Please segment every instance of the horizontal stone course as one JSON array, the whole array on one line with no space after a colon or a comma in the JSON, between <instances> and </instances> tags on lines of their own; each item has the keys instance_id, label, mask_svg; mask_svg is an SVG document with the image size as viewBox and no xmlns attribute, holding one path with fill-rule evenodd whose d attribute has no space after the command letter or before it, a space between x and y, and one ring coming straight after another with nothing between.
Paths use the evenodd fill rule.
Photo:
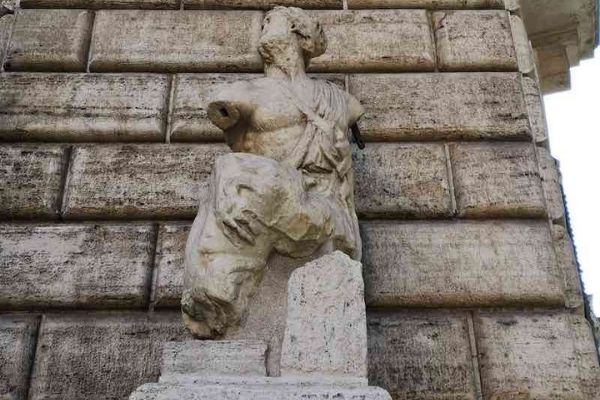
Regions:
<instances>
[{"instance_id":1,"label":"horizontal stone course","mask_svg":"<svg viewBox=\"0 0 600 400\"><path fill-rule=\"evenodd\" d=\"M38 317L27 315L4 315L0 317L0 398L9 400L16 399L14 400L26 399L30 369L33 361L34 352L36 344L36 340L38 321Z\"/></svg>"},{"instance_id":2,"label":"horizontal stone course","mask_svg":"<svg viewBox=\"0 0 600 400\"><path fill-rule=\"evenodd\" d=\"M106 141L165 141L166 110L169 93L168 77L161 75L117 74L44 74L12 73L0 76L0 140L21 141L101 142Z\"/></svg>"},{"instance_id":3,"label":"horizontal stone course","mask_svg":"<svg viewBox=\"0 0 600 400\"><path fill-rule=\"evenodd\" d=\"M590 327L584 317L560 311L554 312L510 312L498 313L481 311L475 315L475 332L480 359L480 368L484 398L507 399L512 398L588 400L597 396L597 386L594 392L590 391L592 380L600 375Z\"/></svg>"},{"instance_id":4,"label":"horizontal stone course","mask_svg":"<svg viewBox=\"0 0 600 400\"><path fill-rule=\"evenodd\" d=\"M454 73L450 74L377 74L349 75L349 91L357 97L365 107L366 112L359 122L359 127L366 140L377 141L469 140L487 139L508 140L524 140L530 138L530 129L519 75L510 73Z\"/></svg>"},{"instance_id":5,"label":"horizontal stone course","mask_svg":"<svg viewBox=\"0 0 600 400\"><path fill-rule=\"evenodd\" d=\"M299 7L305 9L341 9L343 5L343 0L183 0L184 9L258 9L267 10L271 9L275 6L290 6Z\"/></svg>"},{"instance_id":6,"label":"horizontal stone course","mask_svg":"<svg viewBox=\"0 0 600 400\"><path fill-rule=\"evenodd\" d=\"M394 399L412 399L416 400L435 399L445 400L456 399L476 399L475 377L470 346L466 313L442 311L420 311L376 312L368 313L368 328L369 384L387 389Z\"/></svg>"},{"instance_id":7,"label":"horizontal stone course","mask_svg":"<svg viewBox=\"0 0 600 400\"><path fill-rule=\"evenodd\" d=\"M565 300L551 235L547 223L543 221L516 221L462 222L361 222L366 300L369 307L462 307L516 305L563 305ZM185 245L190 225L182 223L168 223L160 226L156 260L157 267L154 300L158 307L178 307L183 285L183 262Z\"/></svg>"},{"instance_id":8,"label":"horizontal stone course","mask_svg":"<svg viewBox=\"0 0 600 400\"><path fill-rule=\"evenodd\" d=\"M21 0L19 5L23 8L76 8L96 10L97 9L178 9L181 0Z\"/></svg>"},{"instance_id":9,"label":"horizontal stone course","mask_svg":"<svg viewBox=\"0 0 600 400\"><path fill-rule=\"evenodd\" d=\"M29 145L16 144L12 145L0 145L0 205L0 219L57 219L60 199L61 180L66 161L66 155L64 147L56 145Z\"/></svg>"},{"instance_id":10,"label":"horizontal stone course","mask_svg":"<svg viewBox=\"0 0 600 400\"><path fill-rule=\"evenodd\" d=\"M416 8L439 9L485 9L504 8L504 0L346 0L350 9L357 8Z\"/></svg>"},{"instance_id":11,"label":"horizontal stone course","mask_svg":"<svg viewBox=\"0 0 600 400\"><path fill-rule=\"evenodd\" d=\"M257 50L263 14L258 11L99 11L96 15L90 58L90 71L148 71L152 72L173 71L218 71L231 72L260 70L262 62Z\"/></svg>"},{"instance_id":12,"label":"horizontal stone course","mask_svg":"<svg viewBox=\"0 0 600 400\"><path fill-rule=\"evenodd\" d=\"M564 293L548 225L545 221L489 221L483 222L408 222L396 223L388 222L362 223L361 228L363 243L363 258L366 294L366 301L369 306L386 307L398 306L411 307L461 307L515 305L564 305Z\"/></svg>"},{"instance_id":13,"label":"horizontal stone course","mask_svg":"<svg viewBox=\"0 0 600 400\"><path fill-rule=\"evenodd\" d=\"M354 159L356 207L360 216L393 218L400 216L404 217L425 218L448 217L453 213L444 146L440 144L402 144L372 143L363 150L354 151Z\"/></svg>"},{"instance_id":14,"label":"horizontal stone course","mask_svg":"<svg viewBox=\"0 0 600 400\"><path fill-rule=\"evenodd\" d=\"M436 40L438 64L440 71L514 71L518 69L518 65L508 12L497 10L488 10L484 11L439 11L433 13L433 27Z\"/></svg>"},{"instance_id":15,"label":"horizontal stone course","mask_svg":"<svg viewBox=\"0 0 600 400\"><path fill-rule=\"evenodd\" d=\"M310 70L323 72L390 71L433 71L435 66L435 53L431 36L431 30L427 14L424 10L347 10L343 11L319 11L312 13L321 21L328 40L328 46L325 54L310 61Z\"/></svg>"},{"instance_id":16,"label":"horizontal stone course","mask_svg":"<svg viewBox=\"0 0 600 400\"><path fill-rule=\"evenodd\" d=\"M87 55L92 26L93 16L91 12L80 10L20 10L17 14L9 48L4 65L5 70L20 71L24 70L33 71L56 71L63 72L86 71Z\"/></svg>"},{"instance_id":17,"label":"horizontal stone course","mask_svg":"<svg viewBox=\"0 0 600 400\"><path fill-rule=\"evenodd\" d=\"M130 225L57 224L53 225L5 224L0 226L0 309L37 309L46 307L89 308L139 308L147 304L146 296L149 291L154 232L150 224Z\"/></svg>"},{"instance_id":18,"label":"horizontal stone course","mask_svg":"<svg viewBox=\"0 0 600 400\"><path fill-rule=\"evenodd\" d=\"M107 219L120 218L131 219L190 218L196 215L198 206L206 197L208 193L209 178L212 172L214 159L217 154L222 154L228 151L224 144L208 145L163 145L76 146L73 151L66 183L62 212L65 219Z\"/></svg>"},{"instance_id":19,"label":"horizontal stone course","mask_svg":"<svg viewBox=\"0 0 600 400\"><path fill-rule=\"evenodd\" d=\"M40 330L39 342L31 382L29 399L125 399L137 387L144 383L158 380L162 343L166 341L181 341L189 338L184 331L179 312L146 314L140 313L105 313L61 315L57 314L48 314L44 316Z\"/></svg>"},{"instance_id":20,"label":"horizontal stone course","mask_svg":"<svg viewBox=\"0 0 600 400\"><path fill-rule=\"evenodd\" d=\"M540 173L536 160L535 150L532 144L511 143L485 144L456 144L450 145L450 154L457 205L459 215L465 217L543 217L547 214L540 178Z\"/></svg>"}]
</instances>

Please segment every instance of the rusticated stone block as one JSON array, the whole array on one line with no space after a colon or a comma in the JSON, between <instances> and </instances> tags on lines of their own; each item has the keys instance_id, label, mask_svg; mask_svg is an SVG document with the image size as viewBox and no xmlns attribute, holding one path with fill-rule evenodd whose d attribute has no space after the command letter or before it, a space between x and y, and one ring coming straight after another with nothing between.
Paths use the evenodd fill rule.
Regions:
<instances>
[{"instance_id":1,"label":"rusticated stone block","mask_svg":"<svg viewBox=\"0 0 600 400\"><path fill-rule=\"evenodd\" d=\"M262 62L257 50L262 20L262 12L256 11L99 11L96 16L89 68L93 71L207 71L256 71L261 68Z\"/></svg>"},{"instance_id":2,"label":"rusticated stone block","mask_svg":"<svg viewBox=\"0 0 600 400\"><path fill-rule=\"evenodd\" d=\"M46 315L43 319L31 382L30 399L114 399L127 398L136 387L146 382L157 381L163 342L187 339L179 312L146 314L140 313L111 313L60 315Z\"/></svg>"},{"instance_id":3,"label":"rusticated stone block","mask_svg":"<svg viewBox=\"0 0 600 400\"><path fill-rule=\"evenodd\" d=\"M14 15L7 14L1 17L0 20L0 70L3 66L1 65L4 59L6 49L8 45L11 32L14 20Z\"/></svg>"},{"instance_id":4,"label":"rusticated stone block","mask_svg":"<svg viewBox=\"0 0 600 400\"><path fill-rule=\"evenodd\" d=\"M61 178L65 162L65 151L61 146L47 145L32 146L28 145L0 145L0 205L0 218L31 218L54 219L58 217Z\"/></svg>"},{"instance_id":5,"label":"rusticated stone block","mask_svg":"<svg viewBox=\"0 0 600 400\"><path fill-rule=\"evenodd\" d=\"M517 305L564 305L564 298L561 275L558 270L551 234L546 221L488 221L482 222L412 222L408 223L376 222L362 222L363 258L367 305L381 307L459 307Z\"/></svg>"},{"instance_id":6,"label":"rusticated stone block","mask_svg":"<svg viewBox=\"0 0 600 400\"><path fill-rule=\"evenodd\" d=\"M564 223L565 211L560 172L559 173L558 163L553 157L548 150L542 147L536 147L542 186L544 195L546 202L548 216L557 223Z\"/></svg>"},{"instance_id":7,"label":"rusticated stone block","mask_svg":"<svg viewBox=\"0 0 600 400\"><path fill-rule=\"evenodd\" d=\"M483 311L475 316L475 331L480 359L480 368L484 398L497 399L542 399L587 400L595 397L588 397L588 380L595 374L599 374L597 360L590 328L583 317L562 312L500 312L496 313Z\"/></svg>"},{"instance_id":8,"label":"rusticated stone block","mask_svg":"<svg viewBox=\"0 0 600 400\"><path fill-rule=\"evenodd\" d=\"M35 343L38 322L38 318L30 316L6 315L0 317L0 398L10 400L22 400L26 399L28 380L36 343Z\"/></svg>"},{"instance_id":9,"label":"rusticated stone block","mask_svg":"<svg viewBox=\"0 0 600 400\"><path fill-rule=\"evenodd\" d=\"M553 223L551 226L555 250L560 271L564 279L565 303L565 307L573 312L578 312L582 315L585 313L584 292L578 264L573 243L571 238L565 227Z\"/></svg>"},{"instance_id":10,"label":"rusticated stone block","mask_svg":"<svg viewBox=\"0 0 600 400\"><path fill-rule=\"evenodd\" d=\"M171 115L170 140L183 142L204 141L223 141L223 131L209 121L207 115L208 102L216 95L220 86L237 81L254 79L262 76L257 74L179 74L173 82L174 88L173 102Z\"/></svg>"},{"instance_id":11,"label":"rusticated stone block","mask_svg":"<svg viewBox=\"0 0 600 400\"><path fill-rule=\"evenodd\" d=\"M368 145L364 150L358 150L354 152L356 207L360 216L389 218L393 216L430 217L450 216L453 212L448 180L446 157L443 145L435 144L399 144L376 143Z\"/></svg>"},{"instance_id":12,"label":"rusticated stone block","mask_svg":"<svg viewBox=\"0 0 600 400\"><path fill-rule=\"evenodd\" d=\"M380 74L349 75L349 91L359 99L366 109L366 113L358 122L365 139L376 141L421 140L458 139L474 140L481 139L528 139L531 134L519 75L510 73L454 73L450 74Z\"/></svg>"},{"instance_id":13,"label":"rusticated stone block","mask_svg":"<svg viewBox=\"0 0 600 400\"><path fill-rule=\"evenodd\" d=\"M511 30L514 42L519 71L524 74L531 74L535 72L535 62L534 55L526 28L522 18L516 15L509 15L509 19L511 27Z\"/></svg>"},{"instance_id":14,"label":"rusticated stone block","mask_svg":"<svg viewBox=\"0 0 600 400\"><path fill-rule=\"evenodd\" d=\"M3 111L0 115L0 139L15 141L31 140L72 142L99 141L164 141L164 128L166 120L166 106L169 94L167 77L159 75L113 74L5 74L0 79L0 107Z\"/></svg>"},{"instance_id":15,"label":"rusticated stone block","mask_svg":"<svg viewBox=\"0 0 600 400\"><path fill-rule=\"evenodd\" d=\"M19 5L23 8L66 8L97 9L109 9L113 8L118 9L178 9L180 0L21 0Z\"/></svg>"},{"instance_id":16,"label":"rusticated stone block","mask_svg":"<svg viewBox=\"0 0 600 400\"><path fill-rule=\"evenodd\" d=\"M245 9L258 9L269 10L276 6L290 6L299 7L305 9L341 9L343 4L343 0L256 0L183 0L185 9L195 9L199 8L206 9L232 9L236 8Z\"/></svg>"},{"instance_id":17,"label":"rusticated stone block","mask_svg":"<svg viewBox=\"0 0 600 400\"><path fill-rule=\"evenodd\" d=\"M454 177L455 190L459 215L469 217L541 217L546 215L545 204L541 184L539 170L536 161L535 150L532 144L501 143L503 144L458 144L450 146L450 155Z\"/></svg>"},{"instance_id":18,"label":"rusticated stone block","mask_svg":"<svg viewBox=\"0 0 600 400\"><path fill-rule=\"evenodd\" d=\"M525 97L533 136L536 142L539 143L546 141L548 138L547 131L547 127L542 96L537 82L530 78L524 77L522 81L523 89Z\"/></svg>"},{"instance_id":19,"label":"rusticated stone block","mask_svg":"<svg viewBox=\"0 0 600 400\"><path fill-rule=\"evenodd\" d=\"M263 76L258 74L178 74L173 82L174 90L170 129L170 142L211 142L224 140L222 130L210 122L207 116L207 110L208 102L215 97L221 86L237 81L255 79ZM325 79L344 87L344 75L338 74L317 74L312 77L319 79Z\"/></svg>"},{"instance_id":20,"label":"rusticated stone block","mask_svg":"<svg viewBox=\"0 0 600 400\"><path fill-rule=\"evenodd\" d=\"M158 233L158 238L155 261L155 285L153 295L153 302L158 306L178 307L183 289L183 277L184 255L187 238L192 225L185 223L176 224L172 223L170 224L161 224Z\"/></svg>"},{"instance_id":21,"label":"rusticated stone block","mask_svg":"<svg viewBox=\"0 0 600 400\"><path fill-rule=\"evenodd\" d=\"M513 71L519 69L511 29L508 12L497 10L488 10L486 11L440 11L433 14L434 31L437 47L438 68L442 71L475 71L479 70L502 71Z\"/></svg>"},{"instance_id":22,"label":"rusticated stone block","mask_svg":"<svg viewBox=\"0 0 600 400\"><path fill-rule=\"evenodd\" d=\"M6 309L20 309L50 307L108 308L141 307L146 304L151 266L154 233L150 224L138 225L94 225L90 224L30 225L0 225L0 307Z\"/></svg>"},{"instance_id":23,"label":"rusticated stone block","mask_svg":"<svg viewBox=\"0 0 600 400\"><path fill-rule=\"evenodd\" d=\"M53 71L86 71L87 55L92 25L93 16L91 12L80 10L22 10L18 12L9 48L4 66L6 70Z\"/></svg>"},{"instance_id":24,"label":"rusticated stone block","mask_svg":"<svg viewBox=\"0 0 600 400\"><path fill-rule=\"evenodd\" d=\"M476 399L475 379L471 357L467 320L467 314L459 312L433 311L417 311L387 312L372 312L368 314L368 326L369 384L387 389L394 399L428 400L433 399Z\"/></svg>"},{"instance_id":25,"label":"rusticated stone block","mask_svg":"<svg viewBox=\"0 0 600 400\"><path fill-rule=\"evenodd\" d=\"M504 4L503 0L347 0L349 8L408 8L446 9L484 9L503 8Z\"/></svg>"},{"instance_id":26,"label":"rusticated stone block","mask_svg":"<svg viewBox=\"0 0 600 400\"><path fill-rule=\"evenodd\" d=\"M196 215L198 205L207 197L209 181L215 156L229 151L225 145L163 145L80 146L74 147L66 185L63 206L63 216L69 219L92 218L190 218Z\"/></svg>"},{"instance_id":27,"label":"rusticated stone block","mask_svg":"<svg viewBox=\"0 0 600 400\"><path fill-rule=\"evenodd\" d=\"M321 22L328 38L327 53L310 61L310 69L315 71L338 72L413 71L433 71L435 62L435 52L427 13L423 10L376 10L346 11L320 11L313 13Z\"/></svg>"}]
</instances>

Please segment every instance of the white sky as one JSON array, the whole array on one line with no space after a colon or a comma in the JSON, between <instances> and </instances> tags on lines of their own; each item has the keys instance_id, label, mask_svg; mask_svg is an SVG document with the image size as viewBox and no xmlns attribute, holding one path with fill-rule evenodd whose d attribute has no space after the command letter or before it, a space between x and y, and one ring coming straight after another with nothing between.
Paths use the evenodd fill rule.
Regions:
<instances>
[{"instance_id":1,"label":"white sky","mask_svg":"<svg viewBox=\"0 0 600 400\"><path fill-rule=\"evenodd\" d=\"M583 276L586 292L593 295L593 307L596 315L600 315L600 50L596 50L595 58L583 61L580 66L571 69L571 90L550 95L544 97L549 130L550 142L552 153L560 162L563 179L563 184L567 199L569 212L580 264L583 271Z\"/></svg>"}]
</instances>

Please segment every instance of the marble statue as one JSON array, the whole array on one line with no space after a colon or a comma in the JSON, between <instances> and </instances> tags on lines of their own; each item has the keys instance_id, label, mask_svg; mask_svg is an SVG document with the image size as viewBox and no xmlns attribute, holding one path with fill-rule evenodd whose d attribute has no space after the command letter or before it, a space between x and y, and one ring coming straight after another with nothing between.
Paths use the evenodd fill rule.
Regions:
<instances>
[{"instance_id":1,"label":"marble statue","mask_svg":"<svg viewBox=\"0 0 600 400\"><path fill-rule=\"evenodd\" d=\"M327 41L321 25L299 8L275 7L265 17L258 50L264 60L265 77L226 85L209 104L208 115L211 121L223 130L227 143L234 152L219 157L215 162L210 199L201 205L187 242L185 262L184 293L182 299L183 318L189 330L198 338L221 338L229 328L238 326L264 272L269 256L274 252L291 257L328 254L338 250L359 261L361 257L361 244L354 202L354 188L349 128L363 115L363 108L355 98L332 83L308 78L305 71L311 59L325 53Z\"/></svg>"}]
</instances>

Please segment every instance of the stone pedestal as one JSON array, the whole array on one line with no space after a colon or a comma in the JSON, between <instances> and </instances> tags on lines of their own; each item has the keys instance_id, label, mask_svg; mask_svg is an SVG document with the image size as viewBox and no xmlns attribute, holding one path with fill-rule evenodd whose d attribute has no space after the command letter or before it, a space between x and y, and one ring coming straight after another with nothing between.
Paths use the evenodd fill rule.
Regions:
<instances>
[{"instance_id":1,"label":"stone pedestal","mask_svg":"<svg viewBox=\"0 0 600 400\"><path fill-rule=\"evenodd\" d=\"M390 396L384 389L367 386L367 342L362 265L338 251L310 262L293 272L288 283L287 316L281 361L281 377L267 376L267 354L269 350L266 342L255 340L203 341L171 342L165 344L159 382L144 384L131 395L130 400L287 400L315 398L321 399L390 400Z\"/></svg>"}]
</instances>

